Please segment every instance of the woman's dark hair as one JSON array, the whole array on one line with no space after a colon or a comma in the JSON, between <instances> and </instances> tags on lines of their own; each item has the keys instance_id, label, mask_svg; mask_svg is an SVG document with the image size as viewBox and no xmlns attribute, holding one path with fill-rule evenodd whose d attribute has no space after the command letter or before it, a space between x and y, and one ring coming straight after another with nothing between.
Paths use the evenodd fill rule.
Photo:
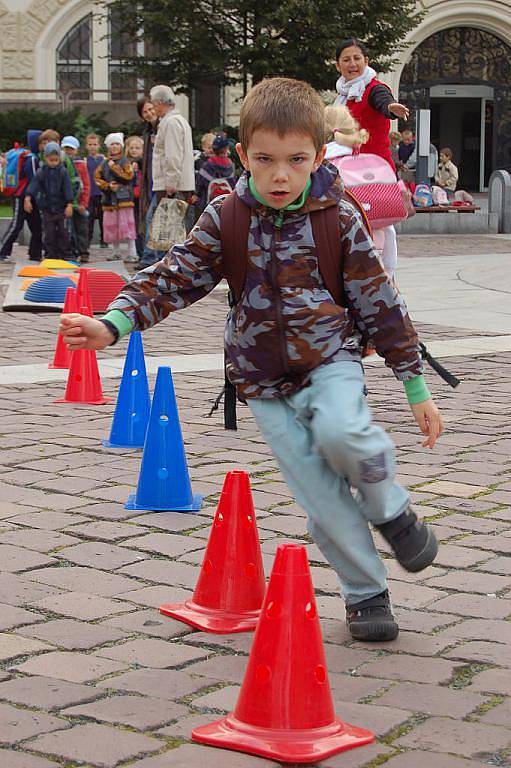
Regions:
<instances>
[{"instance_id":1,"label":"woman's dark hair","mask_svg":"<svg viewBox=\"0 0 511 768\"><path fill-rule=\"evenodd\" d=\"M356 38L349 38L344 40L337 46L336 53L336 61L338 61L344 49L353 46L358 47L361 51L364 56L366 57L370 56L368 50L365 44Z\"/></svg>"},{"instance_id":2,"label":"woman's dark hair","mask_svg":"<svg viewBox=\"0 0 511 768\"><path fill-rule=\"evenodd\" d=\"M151 99L146 95L141 97L137 100L137 111L139 115L139 116L142 120L144 119L142 114L144 106L147 104L145 103L151 102Z\"/></svg>"}]
</instances>

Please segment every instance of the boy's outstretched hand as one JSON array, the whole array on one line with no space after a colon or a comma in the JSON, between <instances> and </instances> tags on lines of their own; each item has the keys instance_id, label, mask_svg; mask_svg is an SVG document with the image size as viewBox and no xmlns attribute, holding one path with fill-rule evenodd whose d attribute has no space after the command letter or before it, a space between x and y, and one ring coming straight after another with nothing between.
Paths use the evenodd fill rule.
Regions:
<instances>
[{"instance_id":1,"label":"boy's outstretched hand","mask_svg":"<svg viewBox=\"0 0 511 768\"><path fill-rule=\"evenodd\" d=\"M78 314L72 314L61 315L59 328L59 332L63 337L65 343L71 351L83 349L98 350L105 348L115 340L113 335L101 321L85 315Z\"/></svg>"},{"instance_id":2,"label":"boy's outstretched hand","mask_svg":"<svg viewBox=\"0 0 511 768\"><path fill-rule=\"evenodd\" d=\"M422 433L428 438L422 443L423 447L433 448L437 440L443 432L444 427L442 417L437 407L432 398L430 398L420 403L416 404L410 406L415 419Z\"/></svg>"}]
</instances>

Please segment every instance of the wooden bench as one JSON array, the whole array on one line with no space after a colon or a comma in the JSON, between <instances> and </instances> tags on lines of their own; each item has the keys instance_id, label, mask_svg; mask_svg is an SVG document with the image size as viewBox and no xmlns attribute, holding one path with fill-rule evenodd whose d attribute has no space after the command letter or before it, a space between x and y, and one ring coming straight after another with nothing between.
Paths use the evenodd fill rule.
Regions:
<instances>
[{"instance_id":1,"label":"wooden bench","mask_svg":"<svg viewBox=\"0 0 511 768\"><path fill-rule=\"evenodd\" d=\"M437 205L426 207L415 207L415 213L443 213L447 212L474 213L477 211L481 210L480 206L472 205L469 206Z\"/></svg>"}]
</instances>

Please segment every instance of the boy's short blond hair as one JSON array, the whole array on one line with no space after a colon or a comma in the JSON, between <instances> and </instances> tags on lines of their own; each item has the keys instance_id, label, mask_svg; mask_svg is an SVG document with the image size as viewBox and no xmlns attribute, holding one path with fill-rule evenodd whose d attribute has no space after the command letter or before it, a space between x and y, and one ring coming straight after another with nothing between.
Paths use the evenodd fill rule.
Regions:
<instances>
[{"instance_id":1,"label":"boy's short blond hair","mask_svg":"<svg viewBox=\"0 0 511 768\"><path fill-rule=\"evenodd\" d=\"M85 136L85 143L90 139L92 139L97 140L101 145L101 138L98 134L94 133L90 133Z\"/></svg>"},{"instance_id":2,"label":"boy's short blond hair","mask_svg":"<svg viewBox=\"0 0 511 768\"><path fill-rule=\"evenodd\" d=\"M340 145L351 148L357 144L366 144L369 138L369 134L367 130L360 128L359 124L351 114L348 108L344 106L335 106L331 105L324 108L325 128L325 138L329 141L333 140Z\"/></svg>"},{"instance_id":3,"label":"boy's short blond hair","mask_svg":"<svg viewBox=\"0 0 511 768\"><path fill-rule=\"evenodd\" d=\"M53 129L45 129L40 135L38 139L39 146L44 140L48 142L53 141L59 143L60 141L60 134Z\"/></svg>"},{"instance_id":4,"label":"boy's short blond hair","mask_svg":"<svg viewBox=\"0 0 511 768\"><path fill-rule=\"evenodd\" d=\"M319 95L308 83L290 78L276 77L262 80L250 90L241 107L239 136L242 147L246 151L254 132L259 129L274 130L281 136L292 132L310 136L317 151L321 150L324 144L324 105Z\"/></svg>"}]
</instances>

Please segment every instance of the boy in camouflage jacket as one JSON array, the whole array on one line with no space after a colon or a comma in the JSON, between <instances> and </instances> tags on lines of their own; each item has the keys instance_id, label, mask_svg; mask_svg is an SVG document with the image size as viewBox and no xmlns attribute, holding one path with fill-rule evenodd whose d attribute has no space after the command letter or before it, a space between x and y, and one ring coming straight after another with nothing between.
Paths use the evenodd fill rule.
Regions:
<instances>
[{"instance_id":1,"label":"boy in camouflage jacket","mask_svg":"<svg viewBox=\"0 0 511 768\"><path fill-rule=\"evenodd\" d=\"M341 196L342 184L335 168L323 164L324 109L320 97L305 83L280 77L259 82L248 95L241 109L239 154L246 171L236 186L236 193L251 211L244 292L227 317L225 339L228 375L240 399L246 402L276 457L291 491L307 513L310 533L338 575L345 601L348 627L354 639L371 641L394 640L399 630L391 609L384 565L374 545L370 523L386 538L400 564L409 571L420 571L432 562L438 549L433 532L412 512L408 493L395 482L394 445L384 431L373 423L365 397L361 357L365 339L369 339L405 388L414 417L426 438L423 445L432 448L443 429L442 420L424 382L417 338L402 298L388 279L358 211ZM138 273L114 301L102 321L77 315L62 316L61 331L70 349L102 349L133 330L144 330L208 294L223 277L220 229L220 215L225 196L210 203L183 245L176 245L160 262ZM345 308L335 303L321 278L309 214L336 205L339 211Z\"/></svg>"}]
</instances>

